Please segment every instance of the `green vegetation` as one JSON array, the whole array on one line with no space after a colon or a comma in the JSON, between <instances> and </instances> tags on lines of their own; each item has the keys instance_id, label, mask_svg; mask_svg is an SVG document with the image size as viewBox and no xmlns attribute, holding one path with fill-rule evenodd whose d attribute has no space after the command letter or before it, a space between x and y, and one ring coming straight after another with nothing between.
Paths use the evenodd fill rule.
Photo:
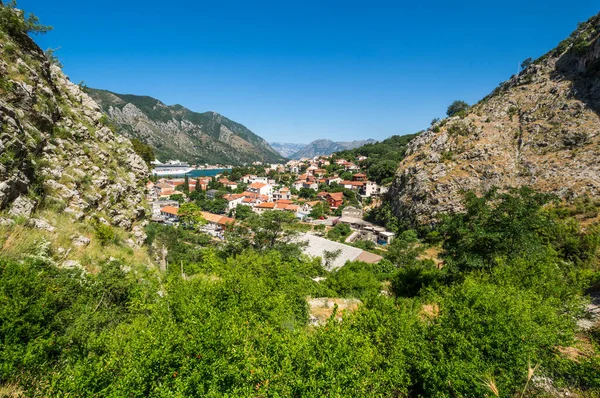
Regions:
<instances>
[{"instance_id":1,"label":"green vegetation","mask_svg":"<svg viewBox=\"0 0 600 398\"><path fill-rule=\"evenodd\" d=\"M350 235L352 231L348 225L342 223L338 223L333 228L329 230L327 234L327 238L331 240L336 241L344 242L345 239Z\"/></svg>"},{"instance_id":2,"label":"green vegetation","mask_svg":"<svg viewBox=\"0 0 600 398\"><path fill-rule=\"evenodd\" d=\"M96 237L103 246L111 243L115 243L117 240L117 236L113 228L109 225L103 224L102 222L96 221L94 225L95 235Z\"/></svg>"},{"instance_id":3,"label":"green vegetation","mask_svg":"<svg viewBox=\"0 0 600 398\"><path fill-rule=\"evenodd\" d=\"M230 164L237 165L259 161L271 163L283 162L283 158L271 148L258 136L244 126L214 112L206 112L202 113L194 112L180 105L167 106L157 99L147 96L114 93L109 91L90 88L86 88L86 92L107 112L111 106L121 110L128 103L140 109L151 122L149 126L150 136L146 133L142 135L136 129L136 123L126 123L115 125L115 128L122 131L131 138L138 139L146 144L151 143L154 154L159 160L164 161L175 159L197 164ZM189 138L191 144L182 146L173 141L172 137L161 125L173 121L186 121L185 125L191 127L181 127L177 132ZM235 140L225 142L220 140L222 126L251 145L245 146L237 144ZM198 135L198 130L203 133Z\"/></svg>"},{"instance_id":4,"label":"green vegetation","mask_svg":"<svg viewBox=\"0 0 600 398\"><path fill-rule=\"evenodd\" d=\"M391 182L400 161L404 158L408 143L419 134L409 134L411 135L393 136L380 142L365 145L355 149L338 152L334 155L333 160L340 159L354 160L357 156L364 156L368 158L360 163L361 168L366 171L368 178L380 184L386 184ZM328 171L332 171L336 168L334 165L328 167Z\"/></svg>"},{"instance_id":5,"label":"green vegetation","mask_svg":"<svg viewBox=\"0 0 600 398\"><path fill-rule=\"evenodd\" d=\"M428 239L435 248L441 243L440 266L423 254L429 247L413 230L400 233L379 264L350 263L335 272L326 272L318 262L303 257L293 240L296 219L282 211L248 216L245 228L230 228L227 244L215 245L207 236L188 229L149 224L147 246L153 258L165 254L166 274L139 264L113 260L103 262L96 274L56 267L52 247L40 243L22 251L19 259L5 250L0 265L0 385L13 385L33 396L309 396L493 396L514 396L522 391L536 396L535 383L527 372L536 365L535 374L552 379L554 384L590 395L600 391L598 331L576 335L575 320L581 314L583 291L598 281L598 250L600 238L598 227L581 228L569 212L553 206L548 196L523 189L503 194L493 191L480 198L468 193L465 198L466 213L448 216ZM310 326L306 297L358 298L363 302L353 313L343 312L343 322L335 321L338 309L323 326ZM574 359L562 354L561 347L572 347L583 338L593 350ZM326 261L336 258L340 253L330 252ZM315 283L316 276L327 278Z\"/></svg>"},{"instance_id":6,"label":"green vegetation","mask_svg":"<svg viewBox=\"0 0 600 398\"><path fill-rule=\"evenodd\" d=\"M448 117L459 116L464 116L469 108L469 104L464 101L460 100L456 100L450 105L449 106L446 113Z\"/></svg>"},{"instance_id":7,"label":"green vegetation","mask_svg":"<svg viewBox=\"0 0 600 398\"><path fill-rule=\"evenodd\" d=\"M155 156L154 150L151 146L147 145L138 139L134 137L131 141L134 151L144 160L147 165L151 165L149 164L156 159Z\"/></svg>"},{"instance_id":8,"label":"green vegetation","mask_svg":"<svg viewBox=\"0 0 600 398\"><path fill-rule=\"evenodd\" d=\"M16 0L12 0L3 5L0 1L0 29L14 37L19 37L19 35L34 33L32 34L44 34L53 29L51 26L45 26L40 24L38 18L32 13L25 15L23 11L17 9L17 4Z\"/></svg>"}]
</instances>

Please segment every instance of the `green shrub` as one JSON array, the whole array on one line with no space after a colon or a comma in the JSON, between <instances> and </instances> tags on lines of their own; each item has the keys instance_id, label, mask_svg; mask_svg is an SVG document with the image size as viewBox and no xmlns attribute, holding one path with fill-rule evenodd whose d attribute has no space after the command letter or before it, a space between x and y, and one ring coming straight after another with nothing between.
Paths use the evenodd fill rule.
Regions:
<instances>
[{"instance_id":1,"label":"green shrub","mask_svg":"<svg viewBox=\"0 0 600 398\"><path fill-rule=\"evenodd\" d=\"M0 5L0 29L14 36L21 34L27 34L31 33L38 34L43 34L53 29L51 28L53 27L41 25L38 18L32 14L25 15L24 11L16 9L18 3L14 0L10 0L4 6Z\"/></svg>"},{"instance_id":2,"label":"green shrub","mask_svg":"<svg viewBox=\"0 0 600 398\"><path fill-rule=\"evenodd\" d=\"M96 237L103 246L106 245L117 242L117 236L113 228L109 225L104 224L100 222L96 222L94 226L95 234Z\"/></svg>"}]
</instances>

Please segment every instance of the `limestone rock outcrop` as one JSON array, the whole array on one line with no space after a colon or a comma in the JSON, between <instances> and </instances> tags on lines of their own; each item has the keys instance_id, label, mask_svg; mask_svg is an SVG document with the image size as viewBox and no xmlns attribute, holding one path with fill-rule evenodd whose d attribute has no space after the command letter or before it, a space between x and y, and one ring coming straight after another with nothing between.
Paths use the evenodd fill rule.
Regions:
<instances>
[{"instance_id":1,"label":"limestone rock outcrop","mask_svg":"<svg viewBox=\"0 0 600 398\"><path fill-rule=\"evenodd\" d=\"M451 117L436 123L410 143L406 158L401 162L389 196L395 214L414 223L433 223L441 213L461 211L461 190L485 191L495 186L501 188L528 185L540 190L553 193L567 200L584 195L600 198L600 14L580 25L576 31L556 48L528 66L520 73L501 85L491 94L472 107L463 115Z\"/></svg>"},{"instance_id":2,"label":"limestone rock outcrop","mask_svg":"<svg viewBox=\"0 0 600 398\"><path fill-rule=\"evenodd\" d=\"M35 210L49 208L70 214L76 219L91 217L106 217L112 224L129 229L144 217L143 184L148 174L148 169L142 159L135 153L129 140L110 129L97 103L77 85L70 82L58 66L54 65L40 48L25 34L10 35L0 30L0 211L6 211L9 215L30 217ZM38 221L31 221L36 226L49 228Z\"/></svg>"}]
</instances>

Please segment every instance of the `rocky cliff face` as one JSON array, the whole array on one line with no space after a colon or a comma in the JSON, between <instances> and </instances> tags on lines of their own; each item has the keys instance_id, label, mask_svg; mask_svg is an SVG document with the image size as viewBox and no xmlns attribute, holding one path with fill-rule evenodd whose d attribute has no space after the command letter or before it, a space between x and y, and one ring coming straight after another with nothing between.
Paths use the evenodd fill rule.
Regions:
<instances>
[{"instance_id":1,"label":"rocky cliff face","mask_svg":"<svg viewBox=\"0 0 600 398\"><path fill-rule=\"evenodd\" d=\"M144 218L143 185L148 173L147 166L133 150L129 140L115 133L103 122L104 118L98 105L76 85L72 83L61 71L27 35L0 29L0 222L11 222L10 216L30 217L35 210L50 209L71 214L74 219L94 218L126 229L139 228L138 222Z\"/></svg>"},{"instance_id":2,"label":"rocky cliff face","mask_svg":"<svg viewBox=\"0 0 600 398\"><path fill-rule=\"evenodd\" d=\"M532 186L540 190L554 193L567 200L583 195L600 196L600 16L595 16L580 27L556 48L507 81L463 115L449 118L436 124L411 142L406 157L400 164L390 197L395 214L405 219L422 223L434 220L439 213L460 211L461 190L473 190L481 192L494 186L503 187Z\"/></svg>"},{"instance_id":3,"label":"rocky cliff face","mask_svg":"<svg viewBox=\"0 0 600 398\"><path fill-rule=\"evenodd\" d=\"M158 158L162 161L177 159L199 164L205 163L214 164L235 164L250 163L254 161L273 162L280 162L284 159L263 139L242 125L214 112L196 113L180 105L168 106L153 97L118 94L103 90L87 89L88 93L99 103L112 122L130 138L137 138L154 148Z\"/></svg>"}]
</instances>

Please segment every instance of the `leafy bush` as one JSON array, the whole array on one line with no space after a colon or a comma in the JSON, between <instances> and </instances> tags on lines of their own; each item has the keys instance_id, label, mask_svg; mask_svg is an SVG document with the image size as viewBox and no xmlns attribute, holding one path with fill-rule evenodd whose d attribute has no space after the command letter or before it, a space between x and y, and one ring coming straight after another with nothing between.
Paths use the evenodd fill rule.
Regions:
<instances>
[{"instance_id":1,"label":"leafy bush","mask_svg":"<svg viewBox=\"0 0 600 398\"><path fill-rule=\"evenodd\" d=\"M100 222L96 222L94 226L95 236L103 246L108 244L117 242L117 236L113 228L109 225L104 224Z\"/></svg>"}]
</instances>

